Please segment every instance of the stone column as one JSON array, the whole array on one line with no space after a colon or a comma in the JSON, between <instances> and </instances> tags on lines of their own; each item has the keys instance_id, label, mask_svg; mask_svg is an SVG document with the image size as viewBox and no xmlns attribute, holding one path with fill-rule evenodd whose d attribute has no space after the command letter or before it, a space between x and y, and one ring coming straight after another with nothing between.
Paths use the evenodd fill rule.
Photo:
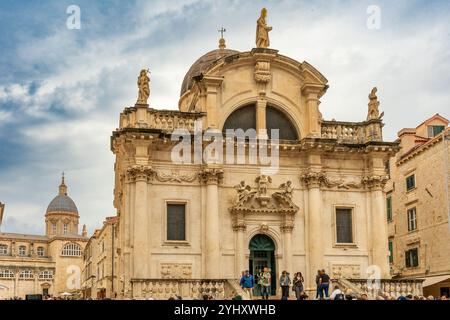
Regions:
<instances>
[{"instance_id":1,"label":"stone column","mask_svg":"<svg viewBox=\"0 0 450 320\"><path fill-rule=\"evenodd\" d=\"M249 268L245 264L245 237L246 225L242 213L236 213L235 220L233 224L233 229L235 233L236 244L235 251L235 276L240 275L242 271L243 271Z\"/></svg>"},{"instance_id":2,"label":"stone column","mask_svg":"<svg viewBox=\"0 0 450 320\"><path fill-rule=\"evenodd\" d=\"M284 260L284 266L285 270L291 274L292 277L293 275L296 271L292 269L292 234L293 226L291 225L284 225L282 226L283 238L284 248L283 252Z\"/></svg>"},{"instance_id":3,"label":"stone column","mask_svg":"<svg viewBox=\"0 0 450 320\"><path fill-rule=\"evenodd\" d=\"M323 231L321 217L321 203L322 203L320 186L325 177L325 175L321 172L310 171L310 172L303 174L301 178L308 189L308 219L307 223L309 238L308 237L309 245L308 251L309 261L309 275L307 275L307 288L311 290L315 289L315 278L318 270L324 268L323 261L323 255L324 253L322 241L322 235Z\"/></svg>"},{"instance_id":4,"label":"stone column","mask_svg":"<svg viewBox=\"0 0 450 320\"><path fill-rule=\"evenodd\" d=\"M380 274L381 278L389 278L390 274L388 258L388 237L386 213L385 200L383 192L383 187L388 179L387 176L374 175L363 179L369 189L370 201L372 209L371 220L371 224L370 228L372 241L372 264L378 266L380 269Z\"/></svg>"},{"instance_id":5,"label":"stone column","mask_svg":"<svg viewBox=\"0 0 450 320\"><path fill-rule=\"evenodd\" d=\"M256 129L258 136L264 139L267 139L268 135L266 124L266 112L267 100L263 98L258 98L256 105Z\"/></svg>"},{"instance_id":6,"label":"stone column","mask_svg":"<svg viewBox=\"0 0 450 320\"><path fill-rule=\"evenodd\" d=\"M200 177L206 185L206 202L205 225L205 244L204 249L205 259L204 274L206 279L217 279L221 278L221 266L220 235L219 207L218 204L219 199L218 192L218 186L222 179L224 170L207 168L200 172Z\"/></svg>"}]
</instances>

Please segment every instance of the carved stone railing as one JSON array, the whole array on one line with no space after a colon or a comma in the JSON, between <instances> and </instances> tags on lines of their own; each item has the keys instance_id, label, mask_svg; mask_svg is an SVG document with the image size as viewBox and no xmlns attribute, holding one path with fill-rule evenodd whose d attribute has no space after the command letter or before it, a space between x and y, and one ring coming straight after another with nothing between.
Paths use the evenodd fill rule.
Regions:
<instances>
[{"instance_id":1,"label":"carved stone railing","mask_svg":"<svg viewBox=\"0 0 450 320\"><path fill-rule=\"evenodd\" d=\"M230 295L231 291L228 286L228 280L224 279L211 280L187 279L131 279L133 289L132 290L134 299L147 299L166 300L172 297L180 296L184 299L190 300L195 299L201 299L205 295L211 296L215 299L221 300Z\"/></svg>"},{"instance_id":2,"label":"carved stone railing","mask_svg":"<svg viewBox=\"0 0 450 320\"><path fill-rule=\"evenodd\" d=\"M415 295L423 295L422 282L425 280L417 279L381 279L379 285L369 285L367 279L346 279L343 278L339 279L334 279L333 283L338 285L341 289L351 289L358 298L362 294L366 294L371 299L376 299L377 296L385 296L397 298L400 296Z\"/></svg>"},{"instance_id":3,"label":"carved stone railing","mask_svg":"<svg viewBox=\"0 0 450 320\"><path fill-rule=\"evenodd\" d=\"M121 114L120 119L120 128L133 128L156 129L167 131L171 131L175 129L186 129L190 131L194 131L194 125L195 121L201 119L205 115L202 113L197 113L183 112L172 110L158 110L149 108L139 109L139 107L126 108Z\"/></svg>"},{"instance_id":4,"label":"carved stone railing","mask_svg":"<svg viewBox=\"0 0 450 320\"><path fill-rule=\"evenodd\" d=\"M381 120L372 120L365 122L351 122L329 121L323 121L321 125L321 137L329 139L336 139L340 142L349 143L364 143L370 141L381 141L382 139L381 131L382 125Z\"/></svg>"}]
</instances>

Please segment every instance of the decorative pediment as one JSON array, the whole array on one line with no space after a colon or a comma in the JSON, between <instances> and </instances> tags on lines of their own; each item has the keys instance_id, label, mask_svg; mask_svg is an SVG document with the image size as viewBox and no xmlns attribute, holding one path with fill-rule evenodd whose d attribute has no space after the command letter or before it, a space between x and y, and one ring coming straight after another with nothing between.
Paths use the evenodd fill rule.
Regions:
<instances>
[{"instance_id":1,"label":"decorative pediment","mask_svg":"<svg viewBox=\"0 0 450 320\"><path fill-rule=\"evenodd\" d=\"M299 208L292 201L293 186L291 180L278 186L280 190L269 195L268 192L268 185L273 181L270 177L265 175L261 175L254 180L259 185L253 189L250 185L246 185L245 181L241 181L239 185L235 186L237 193L237 198L230 210L235 213L254 213L295 214Z\"/></svg>"}]
</instances>

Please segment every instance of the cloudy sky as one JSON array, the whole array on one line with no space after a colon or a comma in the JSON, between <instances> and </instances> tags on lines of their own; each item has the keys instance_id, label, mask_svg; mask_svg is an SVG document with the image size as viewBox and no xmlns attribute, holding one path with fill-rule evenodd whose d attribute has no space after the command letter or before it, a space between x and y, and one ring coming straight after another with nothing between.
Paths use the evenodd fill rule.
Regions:
<instances>
[{"instance_id":1,"label":"cloudy sky","mask_svg":"<svg viewBox=\"0 0 450 320\"><path fill-rule=\"evenodd\" d=\"M90 232L100 226L104 217L116 214L112 205L114 159L109 147L111 133L118 125L120 110L136 101L136 78L141 67L149 67L152 72L151 107L176 110L182 80L189 67L199 56L217 47L219 27L228 29L225 36L228 48L244 51L254 48L255 22L262 6L269 10L268 23L274 27L271 33L271 47L292 58L311 63L329 80L330 89L322 99L321 110L325 118L350 121L364 121L367 110L367 94L376 84L382 109L385 113L385 140L394 140L398 130L404 127L413 127L437 112L450 118L450 1L327 1L166 1L81 1L77 0L31 1L1 0L0 5L0 201L7 203L2 232L44 233L44 212L51 199L56 195L62 170L66 172L70 196L76 201L81 217L81 224L86 223ZM66 27L67 7L74 4L81 8L81 30L71 30ZM377 5L381 13L380 29L367 28L369 5Z\"/></svg>"}]
</instances>

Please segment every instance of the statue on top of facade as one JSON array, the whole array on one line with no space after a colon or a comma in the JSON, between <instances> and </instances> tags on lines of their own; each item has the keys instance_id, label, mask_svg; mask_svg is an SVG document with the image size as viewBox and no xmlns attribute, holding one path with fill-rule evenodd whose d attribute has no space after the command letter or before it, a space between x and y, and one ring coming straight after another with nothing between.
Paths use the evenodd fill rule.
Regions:
<instances>
[{"instance_id":1,"label":"statue on top of facade","mask_svg":"<svg viewBox=\"0 0 450 320\"><path fill-rule=\"evenodd\" d=\"M143 105L149 104L148 103L148 99L150 95L150 79L148 76L149 71L144 69L142 69L138 78L137 84L139 89L138 98L136 104Z\"/></svg>"},{"instance_id":2,"label":"statue on top of facade","mask_svg":"<svg viewBox=\"0 0 450 320\"><path fill-rule=\"evenodd\" d=\"M258 193L260 197L262 196L266 196L267 194L268 184L273 182L270 176L264 175L260 175L262 176L257 177L255 181L256 182L258 183Z\"/></svg>"},{"instance_id":3,"label":"statue on top of facade","mask_svg":"<svg viewBox=\"0 0 450 320\"><path fill-rule=\"evenodd\" d=\"M384 113L381 113L381 116L378 108L380 103L376 94L377 90L377 87L374 87L368 97L369 97L368 110L367 120L380 119L383 117Z\"/></svg>"},{"instance_id":4,"label":"statue on top of facade","mask_svg":"<svg viewBox=\"0 0 450 320\"><path fill-rule=\"evenodd\" d=\"M262 8L260 17L257 21L256 38L256 44L257 48L268 48L270 45L269 37L269 33L272 29L272 27L268 26L266 22L267 12L267 8Z\"/></svg>"}]
</instances>

